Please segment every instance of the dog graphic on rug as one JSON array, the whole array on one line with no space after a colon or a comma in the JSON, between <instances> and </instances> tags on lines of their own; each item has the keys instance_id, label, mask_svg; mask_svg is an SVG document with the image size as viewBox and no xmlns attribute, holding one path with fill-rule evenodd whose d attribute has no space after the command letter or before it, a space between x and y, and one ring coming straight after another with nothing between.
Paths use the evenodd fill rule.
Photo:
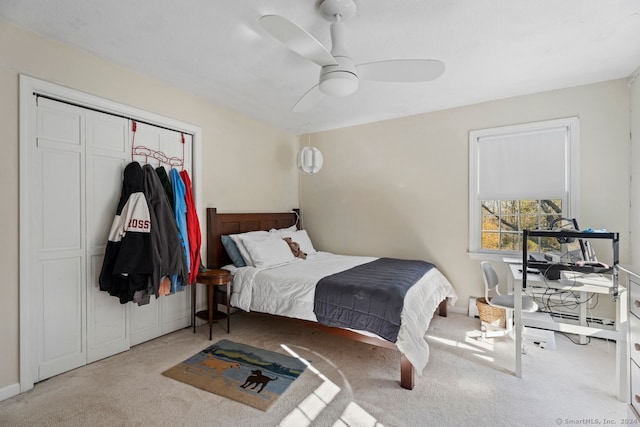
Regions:
<instances>
[{"instance_id":1,"label":"dog graphic on rug","mask_svg":"<svg viewBox=\"0 0 640 427\"><path fill-rule=\"evenodd\" d=\"M240 367L240 364L236 362L229 362L218 359L212 356L211 354L207 353L208 358L199 363L205 368L212 369L216 371L216 377L220 377L225 370L230 369L236 369Z\"/></svg>"},{"instance_id":2,"label":"dog graphic on rug","mask_svg":"<svg viewBox=\"0 0 640 427\"><path fill-rule=\"evenodd\" d=\"M248 376L245 382L241 387L246 389L248 387L252 385L251 389L255 389L258 385L262 385L261 386L257 393L260 393L269 382L278 379L276 378L271 378L263 374L261 370L251 370L251 375Z\"/></svg>"}]
</instances>

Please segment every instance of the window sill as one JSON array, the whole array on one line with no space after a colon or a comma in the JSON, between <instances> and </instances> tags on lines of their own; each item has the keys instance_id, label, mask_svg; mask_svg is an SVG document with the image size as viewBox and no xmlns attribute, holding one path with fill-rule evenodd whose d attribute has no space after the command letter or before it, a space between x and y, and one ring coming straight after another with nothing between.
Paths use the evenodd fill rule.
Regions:
<instances>
[{"instance_id":1,"label":"window sill","mask_svg":"<svg viewBox=\"0 0 640 427\"><path fill-rule=\"evenodd\" d=\"M467 254L471 260L478 261L489 261L502 262L506 258L522 259L522 252L510 252L498 253L476 252L467 252Z\"/></svg>"}]
</instances>

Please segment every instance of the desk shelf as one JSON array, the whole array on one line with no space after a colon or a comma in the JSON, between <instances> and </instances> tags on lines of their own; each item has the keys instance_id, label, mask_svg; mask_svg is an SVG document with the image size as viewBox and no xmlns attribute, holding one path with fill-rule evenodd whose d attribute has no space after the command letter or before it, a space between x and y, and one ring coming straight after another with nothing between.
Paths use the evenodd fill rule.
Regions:
<instances>
[{"instance_id":1,"label":"desk shelf","mask_svg":"<svg viewBox=\"0 0 640 427\"><path fill-rule=\"evenodd\" d=\"M612 244L612 255L613 261L610 272L612 276L613 287L611 293L615 302L619 295L619 275L618 271L619 257L619 232L588 232L573 230L565 230L561 229L555 230L524 230L523 232L523 255L522 262L524 272L529 267L529 260L527 247L528 237L535 237L566 238L575 238L587 240L590 239L604 239L611 240ZM522 281L522 287L526 289L527 275L525 274ZM555 263L549 263L550 266Z\"/></svg>"}]
</instances>

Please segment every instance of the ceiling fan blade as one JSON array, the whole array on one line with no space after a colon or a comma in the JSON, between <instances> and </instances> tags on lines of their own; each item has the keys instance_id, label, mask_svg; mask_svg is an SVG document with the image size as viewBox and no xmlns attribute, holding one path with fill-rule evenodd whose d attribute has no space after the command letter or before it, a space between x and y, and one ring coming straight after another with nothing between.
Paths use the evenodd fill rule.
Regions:
<instances>
[{"instance_id":1,"label":"ceiling fan blade","mask_svg":"<svg viewBox=\"0 0 640 427\"><path fill-rule=\"evenodd\" d=\"M307 111L318 105L326 96L320 91L319 84L318 84L313 87L300 98L297 102L292 109L292 112L302 112Z\"/></svg>"},{"instance_id":2,"label":"ceiling fan blade","mask_svg":"<svg viewBox=\"0 0 640 427\"><path fill-rule=\"evenodd\" d=\"M433 80L439 77L443 73L445 68L444 63L438 60L424 59L409 59L407 60L392 60L382 61L360 64L357 67L359 77L364 79L377 81L392 82L420 82Z\"/></svg>"},{"instance_id":3,"label":"ceiling fan blade","mask_svg":"<svg viewBox=\"0 0 640 427\"><path fill-rule=\"evenodd\" d=\"M260 23L264 29L290 49L303 57L308 59L321 66L330 65L335 65L336 61L331 54L318 40L305 30L292 22L278 15L265 15L260 18Z\"/></svg>"}]
</instances>

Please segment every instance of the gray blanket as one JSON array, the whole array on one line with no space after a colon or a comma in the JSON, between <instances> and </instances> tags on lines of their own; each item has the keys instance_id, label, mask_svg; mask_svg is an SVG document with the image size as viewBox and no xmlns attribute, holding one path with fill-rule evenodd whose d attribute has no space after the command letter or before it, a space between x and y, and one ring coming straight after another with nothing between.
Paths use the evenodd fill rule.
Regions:
<instances>
[{"instance_id":1,"label":"gray blanket","mask_svg":"<svg viewBox=\"0 0 640 427\"><path fill-rule=\"evenodd\" d=\"M318 283L315 290L314 311L319 322L325 325L350 328L372 332L391 342L396 342L401 320L401 314L406 293L425 273L434 268L433 264L423 261L406 260L387 258L381 258L323 278Z\"/></svg>"}]
</instances>

